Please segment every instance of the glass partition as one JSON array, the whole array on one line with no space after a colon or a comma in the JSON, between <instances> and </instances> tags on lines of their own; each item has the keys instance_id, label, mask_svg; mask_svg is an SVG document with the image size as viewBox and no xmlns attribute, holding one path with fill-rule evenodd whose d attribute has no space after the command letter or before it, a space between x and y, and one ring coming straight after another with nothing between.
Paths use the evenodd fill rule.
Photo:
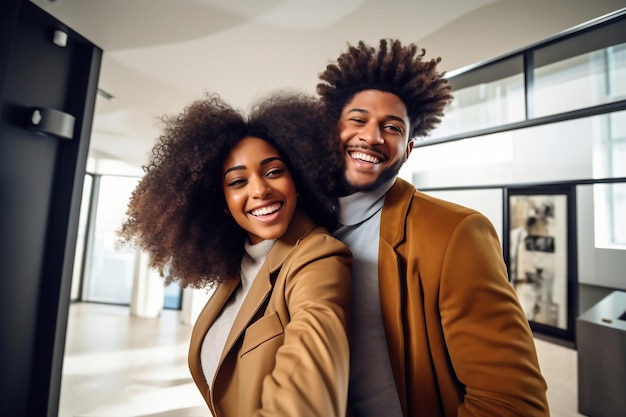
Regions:
<instances>
[{"instance_id":1,"label":"glass partition","mask_svg":"<svg viewBox=\"0 0 626 417\"><path fill-rule=\"evenodd\" d=\"M626 161L626 137L618 136L626 124L626 111L612 113L485 135L455 141L416 147L401 170L401 176L407 178L419 188L433 188L481 186L542 182L573 181L592 178L612 178L626 176L626 163L618 161Z\"/></svg>"},{"instance_id":2,"label":"glass partition","mask_svg":"<svg viewBox=\"0 0 626 417\"><path fill-rule=\"evenodd\" d=\"M545 116L617 101L626 99L626 43L575 56L534 69L533 107L535 113L531 116L538 117Z\"/></svg>"},{"instance_id":3,"label":"glass partition","mask_svg":"<svg viewBox=\"0 0 626 417\"><path fill-rule=\"evenodd\" d=\"M445 110L441 125L434 130L429 137L423 138L423 141L492 127L521 121L525 119L525 100L523 62L522 56L518 56L488 65L477 70L450 77L449 81L453 89L454 99Z\"/></svg>"},{"instance_id":4,"label":"glass partition","mask_svg":"<svg viewBox=\"0 0 626 417\"><path fill-rule=\"evenodd\" d=\"M455 99L446 109L442 123L430 136L417 141L410 157L400 171L400 177L410 181L419 189L431 193L448 193L451 199L463 192L481 198L486 190L500 189L523 185L529 187L576 184L586 197L577 201L578 208L585 211L578 220L580 268L585 274L586 283L622 288L624 282L614 271L623 269L626 246L626 118L626 9L622 9L615 16L578 27L520 51L448 75Z\"/></svg>"}]
</instances>

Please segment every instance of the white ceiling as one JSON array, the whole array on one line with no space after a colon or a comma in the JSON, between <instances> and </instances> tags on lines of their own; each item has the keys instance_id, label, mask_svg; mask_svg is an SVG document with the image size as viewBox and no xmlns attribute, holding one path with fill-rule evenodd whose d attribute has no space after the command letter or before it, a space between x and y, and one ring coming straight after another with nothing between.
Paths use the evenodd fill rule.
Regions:
<instances>
[{"instance_id":1,"label":"white ceiling","mask_svg":"<svg viewBox=\"0 0 626 417\"><path fill-rule=\"evenodd\" d=\"M116 97L112 102L98 96L90 149L91 157L124 161L134 167L143 165L161 127L160 116L177 112L207 91L217 92L233 106L245 111L255 98L276 88L291 87L314 93L318 73L350 43L362 40L375 45L381 37L394 37L426 48L428 57L442 57L441 69L450 71L490 59L533 44L560 32L626 6L625 0L259 0L30 0L104 50L99 87Z\"/></svg>"}]
</instances>

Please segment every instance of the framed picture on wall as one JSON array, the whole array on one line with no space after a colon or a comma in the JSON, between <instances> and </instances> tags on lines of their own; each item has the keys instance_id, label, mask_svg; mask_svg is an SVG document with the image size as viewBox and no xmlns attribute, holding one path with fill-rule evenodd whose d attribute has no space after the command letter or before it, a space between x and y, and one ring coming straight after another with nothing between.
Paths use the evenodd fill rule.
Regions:
<instances>
[{"instance_id":1,"label":"framed picture on wall","mask_svg":"<svg viewBox=\"0 0 626 417\"><path fill-rule=\"evenodd\" d=\"M533 331L573 342L577 309L576 239L575 222L575 188L571 185L525 187L504 189L504 234L503 238L504 254L510 281L514 288Z\"/></svg>"}]
</instances>

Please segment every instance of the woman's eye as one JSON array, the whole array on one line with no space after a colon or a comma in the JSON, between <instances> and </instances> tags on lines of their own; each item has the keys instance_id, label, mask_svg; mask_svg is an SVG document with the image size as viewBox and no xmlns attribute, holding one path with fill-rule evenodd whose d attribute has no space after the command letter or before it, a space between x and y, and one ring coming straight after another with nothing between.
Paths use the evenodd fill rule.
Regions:
<instances>
[{"instance_id":1,"label":"woman's eye","mask_svg":"<svg viewBox=\"0 0 626 417\"><path fill-rule=\"evenodd\" d=\"M243 185L246 181L243 179L236 179L229 181L227 184L228 187L235 187Z\"/></svg>"},{"instance_id":2,"label":"woman's eye","mask_svg":"<svg viewBox=\"0 0 626 417\"><path fill-rule=\"evenodd\" d=\"M269 170L266 175L269 177L274 177L279 176L285 172L285 169L281 168L275 168Z\"/></svg>"}]
</instances>

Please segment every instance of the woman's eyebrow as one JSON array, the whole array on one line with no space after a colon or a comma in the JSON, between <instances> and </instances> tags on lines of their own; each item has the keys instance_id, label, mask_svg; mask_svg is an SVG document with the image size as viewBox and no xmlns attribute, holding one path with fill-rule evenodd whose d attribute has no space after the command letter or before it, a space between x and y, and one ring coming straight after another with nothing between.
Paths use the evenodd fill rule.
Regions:
<instances>
[{"instance_id":1,"label":"woman's eyebrow","mask_svg":"<svg viewBox=\"0 0 626 417\"><path fill-rule=\"evenodd\" d=\"M284 163L284 161L281 157L275 156L264 159L260 163L260 165L263 166L276 160L280 161ZM245 170L246 166L242 165L238 165L229 168L225 171L223 175L224 177L230 172L237 170Z\"/></svg>"},{"instance_id":2,"label":"woman's eyebrow","mask_svg":"<svg viewBox=\"0 0 626 417\"><path fill-rule=\"evenodd\" d=\"M237 165L239 166L234 166L229 168L224 172L223 176L225 177L229 172L237 170L244 170L247 168L243 165Z\"/></svg>"},{"instance_id":3,"label":"woman's eyebrow","mask_svg":"<svg viewBox=\"0 0 626 417\"><path fill-rule=\"evenodd\" d=\"M260 165L262 166L267 164L276 160L280 161L284 163L284 161L281 157L277 156L273 156L265 159L261 161Z\"/></svg>"}]
</instances>

